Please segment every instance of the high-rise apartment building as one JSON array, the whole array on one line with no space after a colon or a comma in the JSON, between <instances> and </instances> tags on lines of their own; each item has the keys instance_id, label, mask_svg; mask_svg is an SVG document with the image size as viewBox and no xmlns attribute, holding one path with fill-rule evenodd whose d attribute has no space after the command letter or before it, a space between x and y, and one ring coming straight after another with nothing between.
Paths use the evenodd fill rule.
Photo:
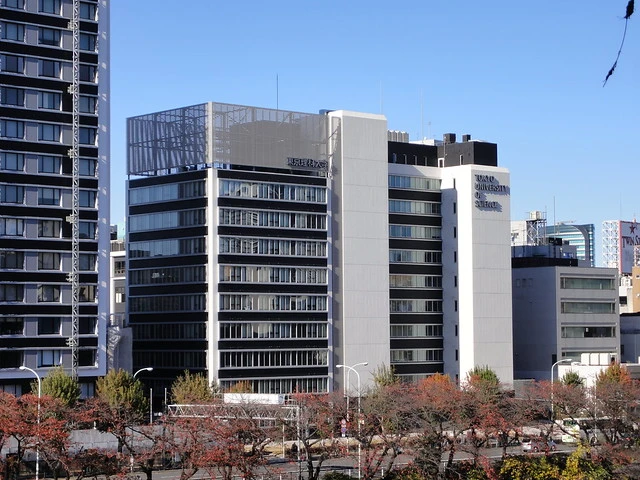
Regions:
<instances>
[{"instance_id":1,"label":"high-rise apartment building","mask_svg":"<svg viewBox=\"0 0 640 480\"><path fill-rule=\"evenodd\" d=\"M109 0L2 0L0 56L0 356L0 388L19 394L34 379L33 372L18 369L23 366L36 371L41 378L53 367L61 365L76 372L85 394L91 394L94 378L105 373L105 344L109 307L109 164Z\"/></svg>"},{"instance_id":2,"label":"high-rise apartment building","mask_svg":"<svg viewBox=\"0 0 640 480\"><path fill-rule=\"evenodd\" d=\"M128 122L127 293L128 320L133 336L133 369L154 367L144 379L159 397L185 369L205 374L224 388L246 381L256 393L288 393L298 391L328 391L354 381L340 366L355 366L365 386L379 367L392 365L397 374L410 381L441 371L461 380L476 365L490 365L506 383L512 382L509 173L497 165L497 145L448 134L442 142L409 143L399 132L388 132L384 116L346 111L328 111L312 114L217 103L208 103L130 118Z\"/></svg>"}]
</instances>

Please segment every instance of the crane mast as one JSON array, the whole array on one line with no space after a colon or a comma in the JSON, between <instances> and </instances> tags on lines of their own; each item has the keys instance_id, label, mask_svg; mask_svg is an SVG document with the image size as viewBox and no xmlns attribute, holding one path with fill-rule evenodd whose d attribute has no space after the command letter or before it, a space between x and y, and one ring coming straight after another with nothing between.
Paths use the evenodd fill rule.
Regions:
<instances>
[{"instance_id":1,"label":"crane mast","mask_svg":"<svg viewBox=\"0 0 640 480\"><path fill-rule=\"evenodd\" d=\"M68 345L71 350L71 377L77 380L78 376L79 320L79 295L80 291L79 278L79 253L80 249L79 234L79 152L80 108L79 102L80 72L80 0L73 0L73 8L72 17L69 27L73 35L73 49L72 64L73 76L72 83L69 88L69 92L72 96L72 143L69 153L72 163L72 212L68 219L72 226L72 255L71 270L67 278L72 286L71 313L71 334L68 340Z\"/></svg>"}]
</instances>

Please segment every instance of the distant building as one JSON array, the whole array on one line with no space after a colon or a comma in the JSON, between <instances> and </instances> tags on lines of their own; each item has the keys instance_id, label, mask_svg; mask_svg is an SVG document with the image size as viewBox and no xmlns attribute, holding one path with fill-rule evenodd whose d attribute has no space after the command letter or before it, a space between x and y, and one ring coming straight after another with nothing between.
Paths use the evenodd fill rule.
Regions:
<instances>
[{"instance_id":1,"label":"distant building","mask_svg":"<svg viewBox=\"0 0 640 480\"><path fill-rule=\"evenodd\" d=\"M617 270L620 275L630 275L632 272L632 267L640 264L640 225L635 220L631 222L618 220L603 221L603 263L605 267L618 269Z\"/></svg>"},{"instance_id":2,"label":"distant building","mask_svg":"<svg viewBox=\"0 0 640 480\"><path fill-rule=\"evenodd\" d=\"M379 366L390 365L406 380L415 380L440 371L459 379L476 365L490 365L507 384L512 381L510 256L509 251L509 173L497 165L497 145L447 133L443 141L407 143L406 135L387 131L387 120L380 115L334 110L313 114L216 103L208 103L128 119L127 312L133 335L133 368L155 367L143 380L159 395L184 369L203 373L224 388L245 380L255 393L324 392L354 384L356 375L337 365L356 366L365 386Z\"/></svg>"},{"instance_id":3,"label":"distant building","mask_svg":"<svg viewBox=\"0 0 640 480\"><path fill-rule=\"evenodd\" d=\"M514 374L517 379L532 378L538 380L549 380L551 365L562 358L580 361L583 353L597 353L620 359L620 349L617 274L614 269L577 266L577 260L566 250L575 248L568 245L557 245L549 244L545 246L513 247L513 330Z\"/></svg>"},{"instance_id":4,"label":"distant building","mask_svg":"<svg viewBox=\"0 0 640 480\"><path fill-rule=\"evenodd\" d=\"M586 262L585 266L595 267L595 243L594 234L595 228L593 224L578 225L574 224L565 223L563 224L558 224L546 227L546 236L559 239L569 244L576 247L577 258L582 261Z\"/></svg>"},{"instance_id":5,"label":"distant building","mask_svg":"<svg viewBox=\"0 0 640 480\"><path fill-rule=\"evenodd\" d=\"M125 240L117 238L117 226L112 226L112 230L110 258L110 319L107 330L107 370L121 369L132 372L131 330L126 319L126 249Z\"/></svg>"}]
</instances>

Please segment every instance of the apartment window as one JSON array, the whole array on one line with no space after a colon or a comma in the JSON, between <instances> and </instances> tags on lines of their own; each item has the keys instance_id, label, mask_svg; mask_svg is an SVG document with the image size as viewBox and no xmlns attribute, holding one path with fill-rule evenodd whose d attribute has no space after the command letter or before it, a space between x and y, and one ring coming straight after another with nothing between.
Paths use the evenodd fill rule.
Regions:
<instances>
[{"instance_id":1,"label":"apartment window","mask_svg":"<svg viewBox=\"0 0 640 480\"><path fill-rule=\"evenodd\" d=\"M55 220L39 220L38 225L38 237L55 238L59 238L61 231L61 221Z\"/></svg>"},{"instance_id":2,"label":"apartment window","mask_svg":"<svg viewBox=\"0 0 640 480\"><path fill-rule=\"evenodd\" d=\"M94 177L96 173L96 167L97 163L95 159L89 158L80 158L79 165L79 174L85 176L90 176Z\"/></svg>"},{"instance_id":3,"label":"apartment window","mask_svg":"<svg viewBox=\"0 0 640 480\"><path fill-rule=\"evenodd\" d=\"M80 18L85 20L89 20L96 21L96 4L88 3L84 2L80 2Z\"/></svg>"},{"instance_id":4,"label":"apartment window","mask_svg":"<svg viewBox=\"0 0 640 480\"><path fill-rule=\"evenodd\" d=\"M59 205L61 196L60 189L54 188L38 188L38 205Z\"/></svg>"},{"instance_id":5,"label":"apartment window","mask_svg":"<svg viewBox=\"0 0 640 480\"><path fill-rule=\"evenodd\" d=\"M10 120L1 120L0 124L2 136L6 138L15 138L24 139L24 122L20 121Z\"/></svg>"},{"instance_id":6,"label":"apartment window","mask_svg":"<svg viewBox=\"0 0 640 480\"><path fill-rule=\"evenodd\" d=\"M0 95L1 95L2 104L5 105L17 106L24 107L25 94L25 90L20 88L6 87L2 87Z\"/></svg>"},{"instance_id":7,"label":"apartment window","mask_svg":"<svg viewBox=\"0 0 640 480\"><path fill-rule=\"evenodd\" d=\"M57 29L47 28L40 27L38 40L40 45L46 45L59 47L61 38L61 31Z\"/></svg>"},{"instance_id":8,"label":"apartment window","mask_svg":"<svg viewBox=\"0 0 640 480\"><path fill-rule=\"evenodd\" d=\"M24 318L20 317L0 317L0 335L22 335L24 331Z\"/></svg>"},{"instance_id":9,"label":"apartment window","mask_svg":"<svg viewBox=\"0 0 640 480\"><path fill-rule=\"evenodd\" d=\"M80 254L79 259L79 269L82 271L95 271L96 255L90 254Z\"/></svg>"},{"instance_id":10,"label":"apartment window","mask_svg":"<svg viewBox=\"0 0 640 480\"><path fill-rule=\"evenodd\" d=\"M0 154L0 169L4 170L19 171L24 171L24 155L16 153L4 153L4 152Z\"/></svg>"},{"instance_id":11,"label":"apartment window","mask_svg":"<svg viewBox=\"0 0 640 480\"><path fill-rule=\"evenodd\" d=\"M20 56L11 55L7 55L3 54L1 59L2 63L2 71L11 73L24 74L24 57Z\"/></svg>"},{"instance_id":12,"label":"apartment window","mask_svg":"<svg viewBox=\"0 0 640 480\"><path fill-rule=\"evenodd\" d=\"M0 251L0 268L5 269L24 269L24 252L18 251Z\"/></svg>"},{"instance_id":13,"label":"apartment window","mask_svg":"<svg viewBox=\"0 0 640 480\"><path fill-rule=\"evenodd\" d=\"M20 351L4 350L0 350L0 368L18 368L22 365L23 361L23 353Z\"/></svg>"},{"instance_id":14,"label":"apartment window","mask_svg":"<svg viewBox=\"0 0 640 480\"><path fill-rule=\"evenodd\" d=\"M115 261L114 264L114 275L121 275L125 273L126 269L126 261ZM162 276L158 273L158 277ZM160 283L162 282L158 282L156 283Z\"/></svg>"},{"instance_id":15,"label":"apartment window","mask_svg":"<svg viewBox=\"0 0 640 480\"><path fill-rule=\"evenodd\" d=\"M24 42L25 30L25 25L21 24L6 22L2 22L1 26L2 30L2 39L15 41Z\"/></svg>"},{"instance_id":16,"label":"apartment window","mask_svg":"<svg viewBox=\"0 0 640 480\"><path fill-rule=\"evenodd\" d=\"M4 6L10 8L20 9L24 9L24 0L4 0Z\"/></svg>"},{"instance_id":17,"label":"apartment window","mask_svg":"<svg viewBox=\"0 0 640 480\"><path fill-rule=\"evenodd\" d=\"M79 207L86 207L95 208L96 198L96 192L92 190L80 190L79 195Z\"/></svg>"},{"instance_id":18,"label":"apartment window","mask_svg":"<svg viewBox=\"0 0 640 480\"><path fill-rule=\"evenodd\" d=\"M38 335L59 335L61 328L61 317L38 317Z\"/></svg>"},{"instance_id":19,"label":"apartment window","mask_svg":"<svg viewBox=\"0 0 640 480\"><path fill-rule=\"evenodd\" d=\"M0 302L22 302L24 298L24 286L19 284L0 284Z\"/></svg>"},{"instance_id":20,"label":"apartment window","mask_svg":"<svg viewBox=\"0 0 640 480\"><path fill-rule=\"evenodd\" d=\"M60 78L61 72L61 64L59 61L47 60L40 60L39 65L39 75L46 77Z\"/></svg>"},{"instance_id":21,"label":"apartment window","mask_svg":"<svg viewBox=\"0 0 640 480\"><path fill-rule=\"evenodd\" d=\"M79 366L95 366L96 362L96 349L83 349L78 351L78 362Z\"/></svg>"},{"instance_id":22,"label":"apartment window","mask_svg":"<svg viewBox=\"0 0 640 480\"><path fill-rule=\"evenodd\" d=\"M96 298L96 285L84 285L80 287L79 296L79 300L82 302L95 302Z\"/></svg>"},{"instance_id":23,"label":"apartment window","mask_svg":"<svg viewBox=\"0 0 640 480\"><path fill-rule=\"evenodd\" d=\"M80 33L79 42L80 40L80 49L88 51L95 51L96 47L96 36L91 34Z\"/></svg>"},{"instance_id":24,"label":"apartment window","mask_svg":"<svg viewBox=\"0 0 640 480\"><path fill-rule=\"evenodd\" d=\"M60 142L61 130L61 125L53 124L39 124L38 126L39 140L44 141L56 142Z\"/></svg>"},{"instance_id":25,"label":"apartment window","mask_svg":"<svg viewBox=\"0 0 640 480\"><path fill-rule=\"evenodd\" d=\"M38 352L38 367L49 367L56 366L61 364L61 350L42 350Z\"/></svg>"},{"instance_id":26,"label":"apartment window","mask_svg":"<svg viewBox=\"0 0 640 480\"><path fill-rule=\"evenodd\" d=\"M85 65L81 64L79 70L80 80L82 81L95 83L96 79L96 67L92 65Z\"/></svg>"},{"instance_id":27,"label":"apartment window","mask_svg":"<svg viewBox=\"0 0 640 480\"><path fill-rule=\"evenodd\" d=\"M39 11L43 13L47 13L59 15L61 7L61 0L39 0Z\"/></svg>"},{"instance_id":28,"label":"apartment window","mask_svg":"<svg viewBox=\"0 0 640 480\"><path fill-rule=\"evenodd\" d=\"M126 299L126 296L125 287L115 287L115 302L118 303L125 303Z\"/></svg>"},{"instance_id":29,"label":"apartment window","mask_svg":"<svg viewBox=\"0 0 640 480\"><path fill-rule=\"evenodd\" d=\"M95 239L96 229L97 224L93 222L79 222L79 235L81 239Z\"/></svg>"},{"instance_id":30,"label":"apartment window","mask_svg":"<svg viewBox=\"0 0 640 480\"><path fill-rule=\"evenodd\" d=\"M80 317L79 322L79 334L96 334L96 321L94 317Z\"/></svg>"},{"instance_id":31,"label":"apartment window","mask_svg":"<svg viewBox=\"0 0 640 480\"><path fill-rule=\"evenodd\" d=\"M38 302L60 302L60 285L39 285L37 289L37 296Z\"/></svg>"},{"instance_id":32,"label":"apartment window","mask_svg":"<svg viewBox=\"0 0 640 480\"><path fill-rule=\"evenodd\" d=\"M39 108L46 109L60 110L61 106L61 94L56 92L39 92Z\"/></svg>"},{"instance_id":33,"label":"apartment window","mask_svg":"<svg viewBox=\"0 0 640 480\"><path fill-rule=\"evenodd\" d=\"M17 203L21 204L24 203L24 187L15 185L0 185L0 200L4 203Z\"/></svg>"},{"instance_id":34,"label":"apartment window","mask_svg":"<svg viewBox=\"0 0 640 480\"><path fill-rule=\"evenodd\" d=\"M579 327L561 327L561 338L612 338L616 336L616 331L615 327L593 326L583 326Z\"/></svg>"},{"instance_id":35,"label":"apartment window","mask_svg":"<svg viewBox=\"0 0 640 480\"><path fill-rule=\"evenodd\" d=\"M38 270L60 270L60 253L56 252L38 252Z\"/></svg>"},{"instance_id":36,"label":"apartment window","mask_svg":"<svg viewBox=\"0 0 640 480\"><path fill-rule=\"evenodd\" d=\"M96 129L94 128L81 127L79 130L79 138L80 144L89 145L95 145L96 141Z\"/></svg>"},{"instance_id":37,"label":"apartment window","mask_svg":"<svg viewBox=\"0 0 640 480\"><path fill-rule=\"evenodd\" d=\"M95 97L81 95L79 99L79 106L80 112L84 113L95 114L96 110L97 98Z\"/></svg>"},{"instance_id":38,"label":"apartment window","mask_svg":"<svg viewBox=\"0 0 640 480\"><path fill-rule=\"evenodd\" d=\"M24 236L24 220L21 218L0 218L0 236Z\"/></svg>"},{"instance_id":39,"label":"apartment window","mask_svg":"<svg viewBox=\"0 0 640 480\"><path fill-rule=\"evenodd\" d=\"M61 165L61 158L56 156L43 156L38 156L38 173L54 173L59 174Z\"/></svg>"}]
</instances>

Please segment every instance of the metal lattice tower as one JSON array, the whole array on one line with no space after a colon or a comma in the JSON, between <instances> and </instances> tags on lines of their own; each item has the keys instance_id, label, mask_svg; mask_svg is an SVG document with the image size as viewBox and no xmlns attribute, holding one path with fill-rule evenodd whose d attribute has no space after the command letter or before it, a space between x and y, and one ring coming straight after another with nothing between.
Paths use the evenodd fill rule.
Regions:
<instances>
[{"instance_id":1,"label":"metal lattice tower","mask_svg":"<svg viewBox=\"0 0 640 480\"><path fill-rule=\"evenodd\" d=\"M604 267L619 269L620 265L619 238L619 221L603 221L603 261Z\"/></svg>"},{"instance_id":2,"label":"metal lattice tower","mask_svg":"<svg viewBox=\"0 0 640 480\"><path fill-rule=\"evenodd\" d=\"M79 252L80 248L79 235L79 140L80 118L79 97L80 75L80 0L73 0L73 9L72 18L69 27L73 35L73 55L72 59L73 79L68 91L72 96L72 144L69 154L72 161L72 213L67 220L72 224L72 264L68 279L72 285L71 316L71 334L68 340L68 345L71 349L72 364L70 373L75 380L78 376L79 314Z\"/></svg>"},{"instance_id":3,"label":"metal lattice tower","mask_svg":"<svg viewBox=\"0 0 640 480\"><path fill-rule=\"evenodd\" d=\"M546 241L546 217L544 213L540 211L533 211L529 213L529 218L526 222L526 245L543 245Z\"/></svg>"}]
</instances>

